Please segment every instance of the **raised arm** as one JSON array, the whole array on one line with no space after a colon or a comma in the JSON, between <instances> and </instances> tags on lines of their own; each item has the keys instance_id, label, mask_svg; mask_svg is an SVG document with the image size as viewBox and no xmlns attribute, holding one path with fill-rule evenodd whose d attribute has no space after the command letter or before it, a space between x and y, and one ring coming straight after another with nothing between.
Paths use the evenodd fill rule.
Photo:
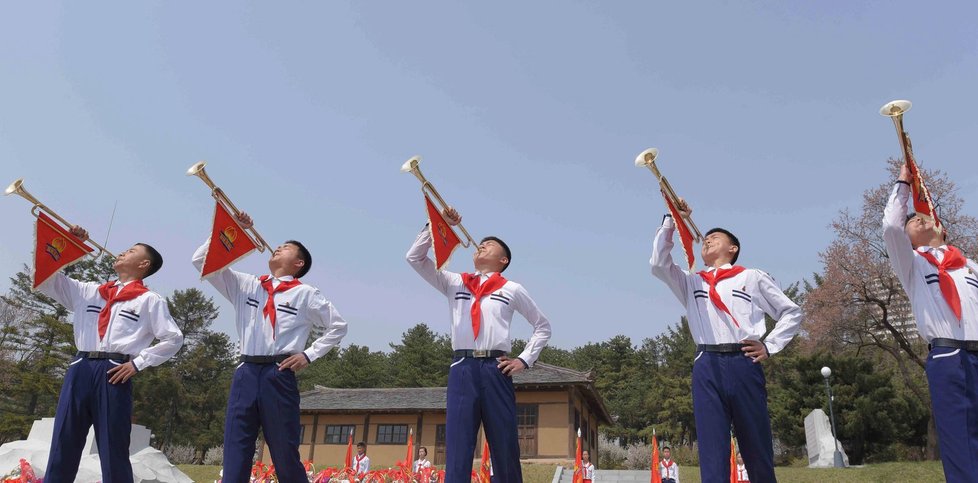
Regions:
<instances>
[{"instance_id":1,"label":"raised arm","mask_svg":"<svg viewBox=\"0 0 978 483\"><path fill-rule=\"evenodd\" d=\"M653 251L650 261L652 274L664 282L671 290L681 303L685 304L687 297L687 289L686 282L687 272L674 263L671 253L674 245L673 238L675 230L675 223L671 215L665 215L662 224L656 232L653 242Z\"/></svg>"},{"instance_id":2,"label":"raised arm","mask_svg":"<svg viewBox=\"0 0 978 483\"><path fill-rule=\"evenodd\" d=\"M436 269L435 262L428 257L428 252L432 244L431 232L427 223L407 253L406 258L408 262L417 273L426 281L441 292L445 293L452 284L460 280L460 276L456 273L445 271L440 271Z\"/></svg>"},{"instance_id":3,"label":"raised arm","mask_svg":"<svg viewBox=\"0 0 978 483\"><path fill-rule=\"evenodd\" d=\"M908 212L907 204L911 193L910 185L907 181L899 180L894 187L884 210L883 221L883 236L888 257L894 272L906 290L910 290L914 255L912 244L905 230L905 225Z\"/></svg>"},{"instance_id":4,"label":"raised arm","mask_svg":"<svg viewBox=\"0 0 978 483\"><path fill-rule=\"evenodd\" d=\"M97 290L98 284L91 282L80 282L70 278L59 271L49 278L37 288L37 291L52 298L60 304L64 306L70 311L76 310L77 303L85 298L88 291L93 291Z\"/></svg>"}]
</instances>

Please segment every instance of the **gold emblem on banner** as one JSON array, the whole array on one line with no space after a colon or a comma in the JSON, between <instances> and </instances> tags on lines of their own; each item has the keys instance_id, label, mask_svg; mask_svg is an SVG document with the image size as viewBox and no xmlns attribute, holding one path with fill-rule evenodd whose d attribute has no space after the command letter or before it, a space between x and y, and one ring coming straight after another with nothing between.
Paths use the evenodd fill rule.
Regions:
<instances>
[{"instance_id":1,"label":"gold emblem on banner","mask_svg":"<svg viewBox=\"0 0 978 483\"><path fill-rule=\"evenodd\" d=\"M233 226L227 226L220 234L220 241L225 248L229 252L233 249L234 243L237 237L237 229Z\"/></svg>"},{"instance_id":2,"label":"gold emblem on banner","mask_svg":"<svg viewBox=\"0 0 978 483\"><path fill-rule=\"evenodd\" d=\"M61 237L55 237L51 242L47 244L46 248L46 252L51 256L54 261L59 261L67 245L67 243L65 239Z\"/></svg>"}]
</instances>

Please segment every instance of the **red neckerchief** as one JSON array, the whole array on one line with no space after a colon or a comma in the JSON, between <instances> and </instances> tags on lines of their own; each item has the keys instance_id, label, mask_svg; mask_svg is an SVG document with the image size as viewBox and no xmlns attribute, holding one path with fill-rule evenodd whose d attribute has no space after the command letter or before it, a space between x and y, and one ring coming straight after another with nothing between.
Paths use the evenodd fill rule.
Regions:
<instances>
[{"instance_id":1,"label":"red neckerchief","mask_svg":"<svg viewBox=\"0 0 978 483\"><path fill-rule=\"evenodd\" d=\"M478 337L481 325L481 298L501 288L508 281L497 272L491 275L485 282L480 285L481 276L477 274L463 273L462 276L464 284L473 295L471 311L471 316L474 339Z\"/></svg>"},{"instance_id":2,"label":"red neckerchief","mask_svg":"<svg viewBox=\"0 0 978 483\"><path fill-rule=\"evenodd\" d=\"M941 262L939 264L934 255L928 252L917 252L926 260L938 270L939 286L943 297L950 307L957 319L960 326L961 320L961 304L958 292L953 280L948 271L961 268L966 265L966 259L959 250L952 246L948 245Z\"/></svg>"},{"instance_id":3,"label":"red neckerchief","mask_svg":"<svg viewBox=\"0 0 978 483\"><path fill-rule=\"evenodd\" d=\"M118 302L122 302L134 299L148 291L140 279L124 285L120 290L115 290L117 281L111 281L101 285L98 288L98 293L106 302L104 306L99 313L98 320L98 331L100 341L104 336L109 324L112 305Z\"/></svg>"},{"instance_id":4,"label":"red neckerchief","mask_svg":"<svg viewBox=\"0 0 978 483\"><path fill-rule=\"evenodd\" d=\"M274 297L275 293L286 291L302 283L297 279L293 279L289 281L280 281L277 287L273 287L273 278L269 275L264 275L259 278L262 287L269 293L263 311L264 316L268 318L273 329L273 338L274 336L274 330L276 323L276 311L274 301Z\"/></svg>"},{"instance_id":5,"label":"red neckerchief","mask_svg":"<svg viewBox=\"0 0 978 483\"><path fill-rule=\"evenodd\" d=\"M697 273L709 286L709 297L718 310L728 315L731 319L736 327L740 327L737 321L723 302L716 290L716 285L721 281L736 276L746 269L742 266L734 266L728 269L717 268L714 272L702 271Z\"/></svg>"}]
</instances>

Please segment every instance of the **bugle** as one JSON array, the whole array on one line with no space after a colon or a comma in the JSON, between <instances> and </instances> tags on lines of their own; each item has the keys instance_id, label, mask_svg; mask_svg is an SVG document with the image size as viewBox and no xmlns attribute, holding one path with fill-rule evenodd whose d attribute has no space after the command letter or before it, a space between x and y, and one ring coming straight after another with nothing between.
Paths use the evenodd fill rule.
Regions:
<instances>
[{"instance_id":1,"label":"bugle","mask_svg":"<svg viewBox=\"0 0 978 483\"><path fill-rule=\"evenodd\" d=\"M880 114L889 118L893 121L898 137L904 158L904 162L913 178L920 179L921 175L916 163L909 134L905 131L903 123L903 115L912 108L912 103L907 100L894 100L881 107ZM943 227L936 214L930 194L923 182L914 182L915 188L920 190L926 203L927 212L922 212L918 207L918 200L914 198L914 207L918 215L933 221L938 232L943 232Z\"/></svg>"},{"instance_id":2,"label":"bugle","mask_svg":"<svg viewBox=\"0 0 978 483\"><path fill-rule=\"evenodd\" d=\"M671 186L667 179L660 172L655 162L659 151L655 148L650 148L640 153L635 160L635 164L638 168L646 167L651 170L658 180L662 191L672 204L678 211L680 204L680 199ZM688 224L693 233L695 242L702 242L702 234L689 215L681 215Z\"/></svg>"},{"instance_id":3,"label":"bugle","mask_svg":"<svg viewBox=\"0 0 978 483\"><path fill-rule=\"evenodd\" d=\"M421 156L414 156L404 163L401 168L401 172L409 172L415 175L422 183L422 192L431 194L441 206L442 210L446 209L449 205L444 200L435 188L425 177L421 172L419 166ZM460 222L457 226L465 236L466 240L461 240L462 246L467 248L472 245L478 245Z\"/></svg>"},{"instance_id":4,"label":"bugle","mask_svg":"<svg viewBox=\"0 0 978 483\"><path fill-rule=\"evenodd\" d=\"M39 211L43 211L61 223L67 228L74 226L41 202L24 188L23 183L23 179L17 179L6 188L4 193L5 197L14 194L21 196L33 205L31 212L36 218ZM90 253L93 257L97 258L103 254L115 258L115 255L89 237L85 241L98 249L97 253Z\"/></svg>"},{"instance_id":5,"label":"bugle","mask_svg":"<svg viewBox=\"0 0 978 483\"><path fill-rule=\"evenodd\" d=\"M223 204L236 216L240 215L241 211L235 206L223 191L211 179L207 174L205 170L206 162L200 161L189 168L186 174L189 176L195 176L201 179L211 190L211 194L218 202ZM253 226L246 230L257 242L257 248L259 252L264 252L266 248L271 251L272 248L264 239Z\"/></svg>"}]
</instances>

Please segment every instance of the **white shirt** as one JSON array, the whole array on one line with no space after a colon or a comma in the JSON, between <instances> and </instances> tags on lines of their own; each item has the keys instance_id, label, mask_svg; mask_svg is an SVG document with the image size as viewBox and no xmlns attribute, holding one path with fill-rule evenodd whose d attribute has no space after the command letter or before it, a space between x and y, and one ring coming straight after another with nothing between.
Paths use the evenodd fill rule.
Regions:
<instances>
[{"instance_id":1,"label":"white shirt","mask_svg":"<svg viewBox=\"0 0 978 483\"><path fill-rule=\"evenodd\" d=\"M165 299L155 292L148 291L131 300L114 303L110 310L110 320L104 336L100 341L98 330L98 316L106 302L99 294L98 289L101 284L93 282L80 282L69 278L59 271L37 288L40 292L53 298L72 312L71 322L73 326L75 345L79 351L113 352L135 356L132 361L138 370L161 364L177 353L183 344L183 334L171 317ZM150 346L154 339L160 340L156 345Z\"/></svg>"},{"instance_id":2,"label":"white shirt","mask_svg":"<svg viewBox=\"0 0 978 483\"><path fill-rule=\"evenodd\" d=\"M929 342L934 338L947 338L961 340L978 340L978 265L969 258L965 267L948 272L955 284L961 303L961 324L942 295L937 275L939 271L917 252L931 251L938 261L942 261L946 248L920 247L915 251L905 230L905 222L908 211L907 205L910 195L910 187L903 183L897 183L894 188L884 211L883 224L883 235L887 253L893 270L900 281L910 301L913 315L916 320L919 334Z\"/></svg>"},{"instance_id":3,"label":"white shirt","mask_svg":"<svg viewBox=\"0 0 978 483\"><path fill-rule=\"evenodd\" d=\"M738 482L748 482L749 479L745 465L741 464L737 464L736 467L737 474L737 478Z\"/></svg>"},{"instance_id":4,"label":"white shirt","mask_svg":"<svg viewBox=\"0 0 978 483\"><path fill-rule=\"evenodd\" d=\"M418 472L424 468L431 468L431 462L425 459L419 459L414 462L413 471Z\"/></svg>"},{"instance_id":5,"label":"white shirt","mask_svg":"<svg viewBox=\"0 0 978 483\"><path fill-rule=\"evenodd\" d=\"M498 290L481 298L481 315L479 336L474 337L471 319L472 295L464 283L461 274L445 271L438 271L427 253L432 244L430 230L426 227L419 235L407 254L407 261L426 281L447 297L452 320L451 333L453 350L500 350L508 353L512 348L510 329L514 312L519 312L535 329L524 350L519 356L528 366L532 366L551 337L550 322L520 284L509 280ZM480 274L483 283L492 274Z\"/></svg>"},{"instance_id":6,"label":"white shirt","mask_svg":"<svg viewBox=\"0 0 978 483\"><path fill-rule=\"evenodd\" d=\"M338 345L347 332L347 324L334 307L317 288L304 284L300 284L288 290L275 293L274 298L276 309L276 324L274 328L263 312L269 293L262 287L259 277L225 268L206 279L234 306L236 315L235 327L239 336L241 355L268 356L304 352L310 361L314 361ZM202 267L209 243L205 243L195 252L192 262L199 271ZM324 329L324 334L303 351L312 327ZM283 281L290 281L294 277L273 278L273 288Z\"/></svg>"},{"instance_id":7,"label":"white shirt","mask_svg":"<svg viewBox=\"0 0 978 483\"><path fill-rule=\"evenodd\" d=\"M663 478L672 478L676 482L674 483L679 483L679 472L678 465L674 461L668 460L672 462L667 468L666 464L666 460L662 460L664 461L660 461L660 476Z\"/></svg>"},{"instance_id":8,"label":"white shirt","mask_svg":"<svg viewBox=\"0 0 978 483\"><path fill-rule=\"evenodd\" d=\"M590 463L583 463L582 466L583 479L588 480L595 481L594 474L594 465Z\"/></svg>"},{"instance_id":9,"label":"white shirt","mask_svg":"<svg viewBox=\"0 0 978 483\"><path fill-rule=\"evenodd\" d=\"M353 468L358 475L369 472L370 463L370 459L366 454L362 455L354 455Z\"/></svg>"},{"instance_id":10,"label":"white shirt","mask_svg":"<svg viewBox=\"0 0 978 483\"><path fill-rule=\"evenodd\" d=\"M747 269L732 277L722 280L716 284L716 290L723 302L737 320L738 328L727 314L719 310L709 298L709 284L697 274L684 270L674 263L671 255L675 225L672 217L665 217L662 225L656 232L651 260L652 274L666 283L678 299L686 306L690 331L696 344L716 344L737 343L743 340L762 340L766 331L765 312L777 321L776 326L763 341L770 356L783 349L799 330L802 316L800 307L789 299L767 273L754 269ZM728 263L720 268L732 267Z\"/></svg>"}]
</instances>

